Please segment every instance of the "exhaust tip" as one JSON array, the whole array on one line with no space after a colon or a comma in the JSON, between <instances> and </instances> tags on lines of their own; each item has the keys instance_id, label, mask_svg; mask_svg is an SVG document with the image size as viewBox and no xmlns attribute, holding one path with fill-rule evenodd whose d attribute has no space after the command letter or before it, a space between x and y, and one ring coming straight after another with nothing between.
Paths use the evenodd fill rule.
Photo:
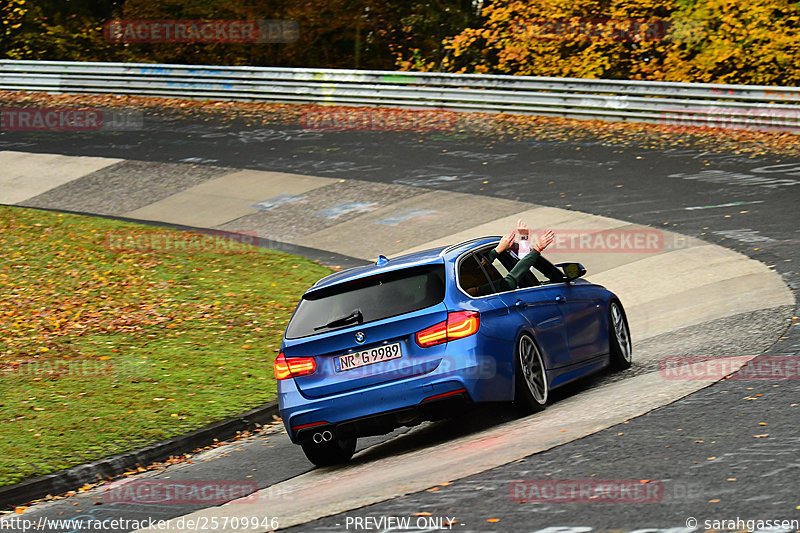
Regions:
<instances>
[{"instance_id":1,"label":"exhaust tip","mask_svg":"<svg viewBox=\"0 0 800 533\"><path fill-rule=\"evenodd\" d=\"M315 444L321 444L324 442L329 442L333 437L333 433L326 429L325 431L321 431L314 434L311 438Z\"/></svg>"},{"instance_id":2,"label":"exhaust tip","mask_svg":"<svg viewBox=\"0 0 800 533\"><path fill-rule=\"evenodd\" d=\"M326 431L314 433L312 437L314 443L319 444L331 441L333 437L333 433L328 430L324 430Z\"/></svg>"}]
</instances>

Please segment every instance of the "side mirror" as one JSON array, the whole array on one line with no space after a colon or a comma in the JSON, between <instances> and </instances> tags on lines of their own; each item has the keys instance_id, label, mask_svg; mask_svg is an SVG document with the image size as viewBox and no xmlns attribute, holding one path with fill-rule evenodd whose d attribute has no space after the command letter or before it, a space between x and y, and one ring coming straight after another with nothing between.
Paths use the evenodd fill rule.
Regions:
<instances>
[{"instance_id":1,"label":"side mirror","mask_svg":"<svg viewBox=\"0 0 800 533\"><path fill-rule=\"evenodd\" d=\"M586 269L579 263L575 263L572 262L568 263L560 263L554 266L561 268L568 282L569 281L579 278L586 274Z\"/></svg>"}]
</instances>

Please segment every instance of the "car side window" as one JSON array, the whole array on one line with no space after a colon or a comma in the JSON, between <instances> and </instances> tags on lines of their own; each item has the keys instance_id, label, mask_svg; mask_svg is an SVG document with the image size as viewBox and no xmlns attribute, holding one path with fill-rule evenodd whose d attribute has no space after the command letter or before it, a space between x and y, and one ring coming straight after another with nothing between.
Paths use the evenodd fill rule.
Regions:
<instances>
[{"instance_id":1,"label":"car side window","mask_svg":"<svg viewBox=\"0 0 800 533\"><path fill-rule=\"evenodd\" d=\"M542 280L542 283L561 283L565 281L563 272L557 268L549 261L545 258L540 256L533 265L532 269L538 279Z\"/></svg>"},{"instance_id":2,"label":"car side window","mask_svg":"<svg viewBox=\"0 0 800 533\"><path fill-rule=\"evenodd\" d=\"M530 270L524 273L521 278L519 284L519 288L527 288L537 286L541 284L540 279ZM499 259L510 272L519 261L518 256L509 249L501 254Z\"/></svg>"},{"instance_id":3,"label":"car side window","mask_svg":"<svg viewBox=\"0 0 800 533\"><path fill-rule=\"evenodd\" d=\"M519 288L526 288L553 283L560 283L564 281L563 273L551 263L544 256L539 256L531 268L521 276L519 283ZM518 255L510 249L500 254L499 259L493 263L496 265L501 262L505 270L504 275L511 271L519 261Z\"/></svg>"},{"instance_id":4,"label":"car side window","mask_svg":"<svg viewBox=\"0 0 800 533\"><path fill-rule=\"evenodd\" d=\"M503 279L508 275L508 271L502 263L497 258L493 262L489 262L488 253L487 251L481 251L476 254L480 264L492 283L495 290L492 292L499 292Z\"/></svg>"},{"instance_id":5,"label":"car side window","mask_svg":"<svg viewBox=\"0 0 800 533\"><path fill-rule=\"evenodd\" d=\"M473 297L489 295L506 290L508 283L505 279L520 260L512 250L506 250L491 262L488 260L491 247L470 254L462 259L459 268L459 283L462 289ZM563 274L541 255L529 270L523 273L519 281L518 288L528 288L551 283L560 283L564 281Z\"/></svg>"},{"instance_id":6,"label":"car side window","mask_svg":"<svg viewBox=\"0 0 800 533\"><path fill-rule=\"evenodd\" d=\"M508 275L511 269L506 267L502 260L507 253L508 252L504 252L491 263L491 269L499 280ZM488 264L488 257L485 257L489 254L482 254L482 256L486 258ZM490 272L490 278L492 275Z\"/></svg>"},{"instance_id":7,"label":"car side window","mask_svg":"<svg viewBox=\"0 0 800 533\"><path fill-rule=\"evenodd\" d=\"M495 292L495 285L491 282L487 276L486 264L481 264L486 262L481 260L474 254L470 254L464 257L459 266L459 284L463 290L473 297L491 294Z\"/></svg>"}]
</instances>

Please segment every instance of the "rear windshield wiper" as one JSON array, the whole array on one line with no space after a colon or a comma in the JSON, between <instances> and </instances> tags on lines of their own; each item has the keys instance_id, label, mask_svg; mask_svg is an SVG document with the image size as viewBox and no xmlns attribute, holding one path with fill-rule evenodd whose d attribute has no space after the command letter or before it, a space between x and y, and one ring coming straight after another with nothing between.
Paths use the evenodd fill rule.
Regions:
<instances>
[{"instance_id":1,"label":"rear windshield wiper","mask_svg":"<svg viewBox=\"0 0 800 533\"><path fill-rule=\"evenodd\" d=\"M358 323L363 322L363 315L360 309L356 309L348 315L335 319L331 321L326 324L314 328L315 331L322 329L329 328L334 328L344 326L354 321Z\"/></svg>"}]
</instances>

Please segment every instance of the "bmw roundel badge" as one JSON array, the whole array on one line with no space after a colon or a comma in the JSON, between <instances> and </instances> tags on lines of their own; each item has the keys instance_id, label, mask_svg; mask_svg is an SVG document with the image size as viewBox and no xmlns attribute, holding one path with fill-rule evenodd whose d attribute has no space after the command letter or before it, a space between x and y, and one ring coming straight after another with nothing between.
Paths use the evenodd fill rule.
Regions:
<instances>
[{"instance_id":1,"label":"bmw roundel badge","mask_svg":"<svg viewBox=\"0 0 800 533\"><path fill-rule=\"evenodd\" d=\"M355 334L355 339L357 343L362 344L365 342L366 337L364 333L365 332L359 331Z\"/></svg>"}]
</instances>

